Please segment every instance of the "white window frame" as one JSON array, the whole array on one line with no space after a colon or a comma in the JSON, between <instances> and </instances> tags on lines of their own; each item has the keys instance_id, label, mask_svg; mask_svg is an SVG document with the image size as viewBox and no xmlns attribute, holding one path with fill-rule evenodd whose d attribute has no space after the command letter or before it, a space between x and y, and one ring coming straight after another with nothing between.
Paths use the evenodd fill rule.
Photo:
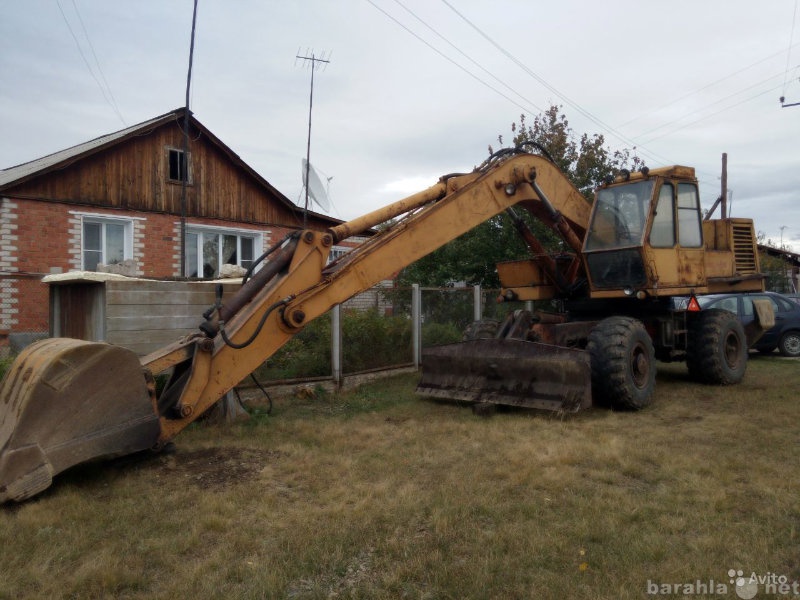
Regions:
<instances>
[{"instance_id":1,"label":"white window frame","mask_svg":"<svg viewBox=\"0 0 800 600\"><path fill-rule=\"evenodd\" d=\"M243 237L253 239L253 256L252 260L255 261L263 252L263 241L264 235L261 231L249 229L189 224L186 227L186 232L187 238L191 234L197 235L197 244L195 249L197 260L196 271L198 277L202 278L202 238L203 234L215 234L219 236L237 236L237 247L236 251L237 259L237 265L241 265L241 240ZM223 264L221 261L222 244L218 244L218 265L217 270ZM188 259L189 251L189 243L187 239L187 257ZM187 267L187 273L192 272L193 269ZM214 277L220 276L218 270Z\"/></svg>"},{"instance_id":2,"label":"white window frame","mask_svg":"<svg viewBox=\"0 0 800 600\"><path fill-rule=\"evenodd\" d=\"M354 248L349 247L334 245L331 249L328 259L328 264L340 258L346 254Z\"/></svg>"},{"instance_id":3,"label":"white window frame","mask_svg":"<svg viewBox=\"0 0 800 600\"><path fill-rule=\"evenodd\" d=\"M80 259L81 269L86 271L85 254L85 235L84 231L85 224L99 224L102 226L101 231L101 258L98 264L108 264L107 260L106 233L106 224L123 225L123 260L131 260L133 257L133 244L134 222L135 218L129 218L115 217L101 214L79 213L74 213L80 216Z\"/></svg>"}]
</instances>

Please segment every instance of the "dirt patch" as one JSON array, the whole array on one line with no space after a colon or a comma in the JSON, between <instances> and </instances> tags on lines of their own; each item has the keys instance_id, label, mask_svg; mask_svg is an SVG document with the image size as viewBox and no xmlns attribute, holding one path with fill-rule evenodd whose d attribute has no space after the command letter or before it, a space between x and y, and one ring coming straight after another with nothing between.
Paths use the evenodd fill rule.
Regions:
<instances>
[{"instance_id":1,"label":"dirt patch","mask_svg":"<svg viewBox=\"0 0 800 600\"><path fill-rule=\"evenodd\" d=\"M158 477L169 477L182 484L188 483L206 490L216 491L226 489L237 484L255 479L268 463L276 461L282 457L284 453L274 450L266 450L231 447L216 447L212 448L187 451L177 450L171 454L161 456L155 465L160 471Z\"/></svg>"}]
</instances>

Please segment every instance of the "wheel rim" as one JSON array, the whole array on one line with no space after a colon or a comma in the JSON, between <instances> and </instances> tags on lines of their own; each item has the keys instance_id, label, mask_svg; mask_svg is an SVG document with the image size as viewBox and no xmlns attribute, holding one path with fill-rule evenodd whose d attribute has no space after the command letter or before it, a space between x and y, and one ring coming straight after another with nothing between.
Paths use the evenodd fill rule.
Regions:
<instances>
[{"instance_id":1,"label":"wheel rim","mask_svg":"<svg viewBox=\"0 0 800 600\"><path fill-rule=\"evenodd\" d=\"M725 338L723 351L726 363L731 369L735 370L738 366L741 359L741 341L734 331L730 331Z\"/></svg>"},{"instance_id":2,"label":"wheel rim","mask_svg":"<svg viewBox=\"0 0 800 600\"><path fill-rule=\"evenodd\" d=\"M641 344L637 344L632 350L630 364L630 369L634 385L638 388L641 389L646 387L649 379L650 367L650 362L648 353L645 347Z\"/></svg>"},{"instance_id":3,"label":"wheel rim","mask_svg":"<svg viewBox=\"0 0 800 600\"><path fill-rule=\"evenodd\" d=\"M800 335L795 334L791 334L786 337L784 343L784 347L787 352L794 355L800 354Z\"/></svg>"}]
</instances>

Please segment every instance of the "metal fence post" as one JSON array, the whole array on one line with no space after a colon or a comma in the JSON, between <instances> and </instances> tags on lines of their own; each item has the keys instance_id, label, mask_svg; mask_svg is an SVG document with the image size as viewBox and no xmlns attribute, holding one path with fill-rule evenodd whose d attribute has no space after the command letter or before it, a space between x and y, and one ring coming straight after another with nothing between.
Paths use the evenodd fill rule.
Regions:
<instances>
[{"instance_id":1,"label":"metal fence post","mask_svg":"<svg viewBox=\"0 0 800 600\"><path fill-rule=\"evenodd\" d=\"M412 332L413 360L415 369L419 369L421 364L421 292L419 284L412 284L411 294Z\"/></svg>"},{"instance_id":2,"label":"metal fence post","mask_svg":"<svg viewBox=\"0 0 800 600\"><path fill-rule=\"evenodd\" d=\"M482 318L482 289L480 285L473 286L473 321L480 321Z\"/></svg>"},{"instance_id":3,"label":"metal fence post","mask_svg":"<svg viewBox=\"0 0 800 600\"><path fill-rule=\"evenodd\" d=\"M337 304L331 310L331 368L334 385L338 388L341 387L342 379L342 366L341 341L342 337L341 332L341 305Z\"/></svg>"}]
</instances>

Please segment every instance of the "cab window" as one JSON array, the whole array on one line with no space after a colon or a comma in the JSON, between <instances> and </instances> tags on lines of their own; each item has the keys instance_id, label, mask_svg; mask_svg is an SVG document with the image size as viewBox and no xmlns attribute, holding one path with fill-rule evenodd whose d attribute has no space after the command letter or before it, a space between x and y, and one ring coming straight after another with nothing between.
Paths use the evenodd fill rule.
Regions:
<instances>
[{"instance_id":1,"label":"cab window","mask_svg":"<svg viewBox=\"0 0 800 600\"><path fill-rule=\"evenodd\" d=\"M675 229L673 203L674 186L670 183L664 183L661 187L657 202L651 229L650 240L651 246L664 248L675 246Z\"/></svg>"},{"instance_id":2,"label":"cab window","mask_svg":"<svg viewBox=\"0 0 800 600\"><path fill-rule=\"evenodd\" d=\"M678 183L678 220L679 244L683 247L700 247L702 243L701 221L699 199L696 186L694 184Z\"/></svg>"}]
</instances>

